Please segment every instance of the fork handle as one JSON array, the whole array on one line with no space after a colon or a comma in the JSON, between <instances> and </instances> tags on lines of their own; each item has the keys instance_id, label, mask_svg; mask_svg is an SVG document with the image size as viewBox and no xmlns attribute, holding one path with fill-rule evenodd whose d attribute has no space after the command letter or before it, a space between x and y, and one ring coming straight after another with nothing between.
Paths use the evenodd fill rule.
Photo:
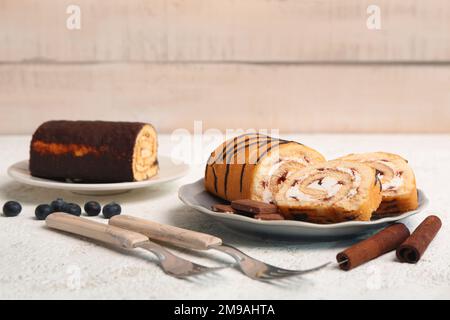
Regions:
<instances>
[{"instance_id":1,"label":"fork handle","mask_svg":"<svg viewBox=\"0 0 450 320\"><path fill-rule=\"evenodd\" d=\"M52 228L83 236L92 239L124 248L130 249L135 248L141 244L150 240L145 235L94 221L87 219L63 213L52 213L46 219L46 225Z\"/></svg>"},{"instance_id":2,"label":"fork handle","mask_svg":"<svg viewBox=\"0 0 450 320\"><path fill-rule=\"evenodd\" d=\"M213 246L217 246L222 244L222 240L214 236L181 228L162 224L153 221L126 215L118 215L113 217L109 220L109 224L115 226L125 229L134 231L145 235L154 240L157 240L177 246L191 249L206 250Z\"/></svg>"}]
</instances>

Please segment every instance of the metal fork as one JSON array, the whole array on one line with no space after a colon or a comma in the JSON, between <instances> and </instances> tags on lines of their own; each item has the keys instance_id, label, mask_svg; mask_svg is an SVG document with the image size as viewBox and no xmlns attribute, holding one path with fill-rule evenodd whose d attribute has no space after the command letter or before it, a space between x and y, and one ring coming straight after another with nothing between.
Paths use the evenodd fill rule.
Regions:
<instances>
[{"instance_id":1,"label":"metal fork","mask_svg":"<svg viewBox=\"0 0 450 320\"><path fill-rule=\"evenodd\" d=\"M148 237L143 234L93 221L83 218L63 213L53 213L46 218L46 224L51 228L56 229L83 236L123 248L129 249L142 248L155 254L159 261L159 265L166 274L179 278L181 278L203 274L225 268L226 267L208 267L191 262L175 255L156 243L150 241Z\"/></svg>"},{"instance_id":2,"label":"metal fork","mask_svg":"<svg viewBox=\"0 0 450 320\"><path fill-rule=\"evenodd\" d=\"M214 249L225 253L233 257L236 261L240 270L250 278L255 279L267 280L301 275L313 272L319 270L328 266L331 262L309 269L301 270L291 270L278 267L258 260L249 256L235 247L223 243L220 245L216 245L210 246L210 249Z\"/></svg>"},{"instance_id":3,"label":"metal fork","mask_svg":"<svg viewBox=\"0 0 450 320\"><path fill-rule=\"evenodd\" d=\"M289 270L271 265L251 257L234 247L223 243L221 239L211 235L162 224L152 221L126 215L115 216L109 220L109 224L115 226L143 234L154 240L158 240L163 242L190 249L203 250L214 249L227 254L234 258L237 264L238 269L247 276L253 279L266 281L301 275L319 270L330 264L328 263L310 269L302 270Z\"/></svg>"}]
</instances>

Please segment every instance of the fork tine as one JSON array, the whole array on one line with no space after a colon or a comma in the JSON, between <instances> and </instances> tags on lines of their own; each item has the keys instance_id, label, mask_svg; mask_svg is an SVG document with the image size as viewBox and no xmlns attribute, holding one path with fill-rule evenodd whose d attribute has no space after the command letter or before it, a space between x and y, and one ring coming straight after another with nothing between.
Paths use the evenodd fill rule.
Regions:
<instances>
[{"instance_id":1,"label":"fork tine","mask_svg":"<svg viewBox=\"0 0 450 320\"><path fill-rule=\"evenodd\" d=\"M275 272L280 274L284 274L288 275L290 274L295 275L299 275L308 273L312 272L317 271L329 265L331 263L329 262L310 269L300 270L291 270L280 268L276 268Z\"/></svg>"},{"instance_id":2,"label":"fork tine","mask_svg":"<svg viewBox=\"0 0 450 320\"><path fill-rule=\"evenodd\" d=\"M279 280L295 276L298 276L294 274L280 274L269 272L267 272L260 275L256 278L255 279L257 280L264 281Z\"/></svg>"},{"instance_id":3,"label":"fork tine","mask_svg":"<svg viewBox=\"0 0 450 320\"><path fill-rule=\"evenodd\" d=\"M261 274L256 276L255 279L258 280L272 280L277 278L277 276L273 276L268 273L263 273Z\"/></svg>"},{"instance_id":4,"label":"fork tine","mask_svg":"<svg viewBox=\"0 0 450 320\"><path fill-rule=\"evenodd\" d=\"M190 276L194 276L217 271L231 266L231 264L222 266L214 267L209 267L201 265L177 256L173 254L160 245L152 242L148 241L140 245L140 247L155 254L159 261L159 265L163 270L167 274L179 278L185 278Z\"/></svg>"},{"instance_id":5,"label":"fork tine","mask_svg":"<svg viewBox=\"0 0 450 320\"><path fill-rule=\"evenodd\" d=\"M283 278L295 276L301 275L297 273L280 273L276 271L272 271L268 273L273 279Z\"/></svg>"},{"instance_id":6,"label":"fork tine","mask_svg":"<svg viewBox=\"0 0 450 320\"><path fill-rule=\"evenodd\" d=\"M262 261L249 256L240 250L230 245L222 243L224 244L217 246L210 247L230 255L236 260L238 268L246 275L254 279L263 279L261 278L267 279L270 277L274 279L304 274L316 271L323 268L329 264L329 263L324 264L320 266L311 269L303 270L290 270L277 267L269 264ZM253 262L251 265L247 262Z\"/></svg>"},{"instance_id":7,"label":"fork tine","mask_svg":"<svg viewBox=\"0 0 450 320\"><path fill-rule=\"evenodd\" d=\"M328 263L318 266L319 267L303 270L290 270L279 268L272 268L267 270L263 273L260 276L261 279L279 279L301 275L316 271L325 267L330 264Z\"/></svg>"},{"instance_id":8,"label":"fork tine","mask_svg":"<svg viewBox=\"0 0 450 320\"><path fill-rule=\"evenodd\" d=\"M283 279L291 277L299 276L302 274L296 274L294 273L290 274L286 274L274 273L272 272L268 274L267 277L264 278L267 280L274 280Z\"/></svg>"},{"instance_id":9,"label":"fork tine","mask_svg":"<svg viewBox=\"0 0 450 320\"><path fill-rule=\"evenodd\" d=\"M219 270L227 268L229 266L209 267L208 267L196 264L193 264L194 268L178 275L179 276L181 277L196 276L209 273L212 273Z\"/></svg>"},{"instance_id":10,"label":"fork tine","mask_svg":"<svg viewBox=\"0 0 450 320\"><path fill-rule=\"evenodd\" d=\"M325 267L331 263L332 262L328 262L326 263L325 263L316 267L308 269L301 270L283 269L285 268L275 267L273 266L274 269L280 272L285 273L297 273L302 272L313 271L321 269Z\"/></svg>"},{"instance_id":11,"label":"fork tine","mask_svg":"<svg viewBox=\"0 0 450 320\"><path fill-rule=\"evenodd\" d=\"M227 265L212 267L200 266L205 269L206 269L206 272L211 272L220 270L232 267L233 266L235 265L232 264L227 264Z\"/></svg>"}]
</instances>

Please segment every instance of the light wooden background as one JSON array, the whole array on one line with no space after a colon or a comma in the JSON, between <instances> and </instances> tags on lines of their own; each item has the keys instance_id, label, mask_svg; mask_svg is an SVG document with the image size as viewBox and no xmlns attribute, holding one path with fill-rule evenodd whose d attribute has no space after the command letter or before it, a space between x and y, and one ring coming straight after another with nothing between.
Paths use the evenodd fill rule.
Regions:
<instances>
[{"instance_id":1,"label":"light wooden background","mask_svg":"<svg viewBox=\"0 0 450 320\"><path fill-rule=\"evenodd\" d=\"M177 128L192 129L194 120L202 120L204 128L278 128L285 132L450 132L450 1L446 0L200 0L34 0L0 0L0 133L31 133L39 123L49 119L96 119L150 121L162 132L170 132ZM70 31L66 27L66 8L70 3L81 6L81 30ZM371 3L381 7L381 30L368 30L366 26L366 9Z\"/></svg>"}]
</instances>

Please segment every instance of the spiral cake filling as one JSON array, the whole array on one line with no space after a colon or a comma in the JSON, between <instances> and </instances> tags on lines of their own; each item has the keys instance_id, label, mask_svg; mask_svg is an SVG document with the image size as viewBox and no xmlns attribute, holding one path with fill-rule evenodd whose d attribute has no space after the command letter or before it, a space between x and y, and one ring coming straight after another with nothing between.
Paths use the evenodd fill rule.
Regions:
<instances>
[{"instance_id":1,"label":"spiral cake filling","mask_svg":"<svg viewBox=\"0 0 450 320\"><path fill-rule=\"evenodd\" d=\"M345 197L350 198L357 194L357 189L360 184L361 178L357 171L347 168L340 167L333 169L325 169L315 174L315 175L297 178L288 190L286 194L287 197L299 201L337 201Z\"/></svg>"},{"instance_id":2,"label":"spiral cake filling","mask_svg":"<svg viewBox=\"0 0 450 320\"><path fill-rule=\"evenodd\" d=\"M133 158L133 171L134 177L136 181L140 181L145 180L153 176L157 173L158 169L157 160L157 144L154 133L152 127L145 125L137 137L134 149Z\"/></svg>"},{"instance_id":3,"label":"spiral cake filling","mask_svg":"<svg viewBox=\"0 0 450 320\"><path fill-rule=\"evenodd\" d=\"M272 160L268 166L268 170L261 183L263 187L262 197L262 201L269 203L273 201L274 195L278 191L281 184L295 171L304 167L309 163L308 160L309 159L296 157L297 158L286 157L278 159L277 161Z\"/></svg>"},{"instance_id":4,"label":"spiral cake filling","mask_svg":"<svg viewBox=\"0 0 450 320\"><path fill-rule=\"evenodd\" d=\"M381 181L382 198L382 202L374 214L376 218L397 214L411 210L416 209L418 205L418 197L414 173L409 165L407 160L398 155L385 152L369 152L371 153L351 154L340 158L337 160L346 161L354 161L368 165L376 170L377 178Z\"/></svg>"},{"instance_id":5,"label":"spiral cake filling","mask_svg":"<svg viewBox=\"0 0 450 320\"><path fill-rule=\"evenodd\" d=\"M382 189L383 191L387 191L391 190L394 191L400 188L404 182L402 177L397 175L394 178L387 182L382 183Z\"/></svg>"},{"instance_id":6,"label":"spiral cake filling","mask_svg":"<svg viewBox=\"0 0 450 320\"><path fill-rule=\"evenodd\" d=\"M305 221L320 223L331 223L344 221L357 220L365 221L369 220L373 212L379 205L381 201L381 185L374 169L366 165L355 162L337 161L331 161L305 167L294 173L284 182L275 196L276 204L284 216L288 219L298 219Z\"/></svg>"},{"instance_id":7,"label":"spiral cake filling","mask_svg":"<svg viewBox=\"0 0 450 320\"><path fill-rule=\"evenodd\" d=\"M326 196L328 197L332 197L336 195L340 189L341 188L341 184L337 180L332 177L324 177L323 179L315 181L308 186L308 188L315 189L317 190L326 192Z\"/></svg>"}]
</instances>

